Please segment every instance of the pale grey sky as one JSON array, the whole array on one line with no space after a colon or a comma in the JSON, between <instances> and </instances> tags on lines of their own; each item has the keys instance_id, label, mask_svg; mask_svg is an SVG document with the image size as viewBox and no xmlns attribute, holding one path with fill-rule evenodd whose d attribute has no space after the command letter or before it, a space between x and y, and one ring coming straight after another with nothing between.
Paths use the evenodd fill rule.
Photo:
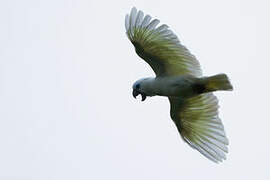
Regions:
<instances>
[{"instance_id":1,"label":"pale grey sky","mask_svg":"<svg viewBox=\"0 0 270 180\"><path fill-rule=\"evenodd\" d=\"M229 0L225 1L207 0L203 1L189 0L166 1L156 0L121 1L63 0L11 0L0 2L0 179L6 180L54 180L65 179L122 180L207 179L270 179L269 164L269 104L269 71L270 59L269 50L270 14L268 1L258 0ZM187 46L200 62L205 75L212 75L223 72L228 74L234 86L234 92L220 92L216 93L220 101L220 116L223 122L230 142L227 160L220 164L213 163L183 142L169 116L169 104L166 98L157 97L149 98L144 102L133 99L131 87L134 81L142 77L155 75L149 66L137 56L132 45L125 36L124 17L134 6L168 24L177 35L182 43Z\"/></svg>"}]
</instances>

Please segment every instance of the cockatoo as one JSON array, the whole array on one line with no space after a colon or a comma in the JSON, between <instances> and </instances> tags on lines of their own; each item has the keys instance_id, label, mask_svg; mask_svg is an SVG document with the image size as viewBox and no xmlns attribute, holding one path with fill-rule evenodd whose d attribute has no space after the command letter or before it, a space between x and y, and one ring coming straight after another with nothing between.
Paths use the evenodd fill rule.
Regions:
<instances>
[{"instance_id":1,"label":"cockatoo","mask_svg":"<svg viewBox=\"0 0 270 180\"><path fill-rule=\"evenodd\" d=\"M228 151L228 140L225 134L224 127L218 115L218 100L213 94L213 92L222 90L226 91L234 89L233 88L226 74L219 74L207 77L202 75L202 71L199 63L186 47L182 45L176 35L171 31L167 25L163 24L157 27L160 21L156 19L151 20L151 16L147 15L133 7L130 13L125 16L125 25L127 36L134 46L137 54L150 65L157 77L150 77L140 79L133 84L133 95L135 99L140 93L143 102L147 97L156 96L163 96L168 97L170 104L170 115L176 126L183 140L189 144L193 148L197 150L207 158L217 163L226 159L226 154Z\"/></svg>"}]
</instances>

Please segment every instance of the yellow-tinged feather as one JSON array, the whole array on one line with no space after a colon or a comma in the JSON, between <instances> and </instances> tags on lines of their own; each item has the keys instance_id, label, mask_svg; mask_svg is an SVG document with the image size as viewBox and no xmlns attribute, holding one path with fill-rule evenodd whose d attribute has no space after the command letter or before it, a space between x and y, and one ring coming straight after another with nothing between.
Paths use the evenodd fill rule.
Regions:
<instances>
[{"instance_id":1,"label":"yellow-tinged feather","mask_svg":"<svg viewBox=\"0 0 270 180\"><path fill-rule=\"evenodd\" d=\"M182 75L186 74L195 76L200 78L201 74L201 69L199 63L196 59L195 56L190 53L187 48L181 45L176 35L170 30L169 30L167 25L163 25L156 27L159 23L159 20L155 19L151 21L151 17L147 15L143 17L142 11L137 12L136 8L132 8L130 15L126 16L125 24L127 32L128 37L135 47L137 54L147 62L153 69L157 76L169 76Z\"/></svg>"},{"instance_id":2,"label":"yellow-tinged feather","mask_svg":"<svg viewBox=\"0 0 270 180\"><path fill-rule=\"evenodd\" d=\"M222 123L218 116L218 101L216 97L211 93L207 93L191 98L185 100L177 98L169 98L171 106L171 116L175 123L183 139L191 146L196 149L209 159L215 162L220 162L224 159L226 159L226 155L224 154L228 152L227 144L228 146L228 140L225 133L223 124Z\"/></svg>"}]
</instances>

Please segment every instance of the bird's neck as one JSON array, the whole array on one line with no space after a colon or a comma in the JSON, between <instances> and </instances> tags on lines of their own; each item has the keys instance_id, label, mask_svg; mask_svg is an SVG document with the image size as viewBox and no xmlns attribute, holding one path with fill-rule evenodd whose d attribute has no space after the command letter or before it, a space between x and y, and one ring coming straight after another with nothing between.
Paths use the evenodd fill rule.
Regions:
<instances>
[{"instance_id":1,"label":"bird's neck","mask_svg":"<svg viewBox=\"0 0 270 180\"><path fill-rule=\"evenodd\" d=\"M142 86L141 87L144 93L148 96L153 96L157 95L156 88L157 90L156 85L156 78L150 77L148 78L147 78L142 82Z\"/></svg>"}]
</instances>

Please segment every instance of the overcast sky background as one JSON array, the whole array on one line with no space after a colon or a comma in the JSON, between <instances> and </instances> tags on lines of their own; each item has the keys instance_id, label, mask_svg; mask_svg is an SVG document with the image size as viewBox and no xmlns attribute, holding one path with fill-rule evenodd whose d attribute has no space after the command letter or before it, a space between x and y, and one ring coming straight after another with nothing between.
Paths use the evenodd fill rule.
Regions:
<instances>
[{"instance_id":1,"label":"overcast sky background","mask_svg":"<svg viewBox=\"0 0 270 180\"><path fill-rule=\"evenodd\" d=\"M76 0L9 0L0 2L0 180L57 180L62 179L71 180L75 179L88 180L138 180L219 179L269 179L270 125L269 110L270 72L269 37L270 27L269 20L270 16L268 0L229 0L225 1L207 0L202 1L190 0L108 1ZM137 56L132 45L125 36L124 17L134 6L168 24L181 40L200 61L205 75L212 75L223 72L228 74L234 86L234 92L220 92L216 93L220 101L220 115L230 142L227 160L220 164L213 163L182 141L169 115L169 101L162 97L149 98L144 102L133 99L131 87L134 81L140 78L154 75L149 66Z\"/></svg>"}]
</instances>

